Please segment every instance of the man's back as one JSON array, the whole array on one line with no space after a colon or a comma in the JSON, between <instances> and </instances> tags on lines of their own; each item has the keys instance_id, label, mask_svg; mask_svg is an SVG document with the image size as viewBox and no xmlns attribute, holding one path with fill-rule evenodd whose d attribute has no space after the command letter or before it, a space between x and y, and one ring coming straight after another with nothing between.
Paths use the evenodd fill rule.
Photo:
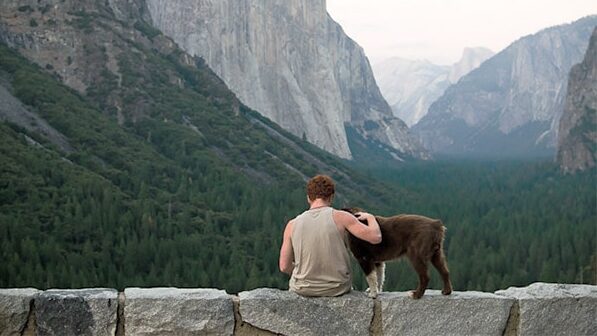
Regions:
<instances>
[{"instance_id":1,"label":"man's back","mask_svg":"<svg viewBox=\"0 0 597 336\"><path fill-rule=\"evenodd\" d=\"M293 220L292 239L292 244L294 255L294 269L289 284L290 290L306 296L337 296L350 291L352 282L350 266L350 258L345 242L345 232L340 232L333 219L333 207L321 207L308 210Z\"/></svg>"}]
</instances>

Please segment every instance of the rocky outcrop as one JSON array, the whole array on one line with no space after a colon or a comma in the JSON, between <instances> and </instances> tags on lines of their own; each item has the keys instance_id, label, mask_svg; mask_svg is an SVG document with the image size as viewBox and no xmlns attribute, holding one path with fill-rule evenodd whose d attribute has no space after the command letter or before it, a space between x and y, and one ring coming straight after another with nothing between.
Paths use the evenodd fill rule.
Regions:
<instances>
[{"instance_id":1,"label":"rocky outcrop","mask_svg":"<svg viewBox=\"0 0 597 336\"><path fill-rule=\"evenodd\" d=\"M384 335L492 335L501 336L505 330L511 308L515 300L497 296L493 294L477 292L455 292L448 296L441 295L440 291L428 290L423 298L419 300L414 300L406 293L384 293L380 295L383 332Z\"/></svg>"},{"instance_id":2,"label":"rocky outcrop","mask_svg":"<svg viewBox=\"0 0 597 336\"><path fill-rule=\"evenodd\" d=\"M373 65L373 70L378 84L382 93L392 108L394 115L403 120L409 126L416 124L427 112L430 105L443 94L447 87L457 82L460 78L479 66L484 61L493 55L493 52L485 48L479 47L477 48L465 48L461 60L451 66L436 65L426 60L410 60L399 58L391 58Z\"/></svg>"},{"instance_id":3,"label":"rocky outcrop","mask_svg":"<svg viewBox=\"0 0 597 336\"><path fill-rule=\"evenodd\" d=\"M595 166L597 159L597 27L593 32L584 60L579 64L575 65L570 72L568 83L568 90L563 114L559 126L557 160L563 171L567 173L584 170Z\"/></svg>"},{"instance_id":4,"label":"rocky outcrop","mask_svg":"<svg viewBox=\"0 0 597 336\"><path fill-rule=\"evenodd\" d=\"M326 298L307 298L279 289L258 289L241 293L237 296L226 294L223 290L207 289L148 288L127 288L116 301L116 290L95 289L38 291L30 289L0 289L0 335L113 335L116 326L116 335L236 335L247 336L270 335L494 335L597 335L597 286L536 283L524 288L510 288L493 294L477 292L454 292L449 297L430 289L421 300L413 300L404 292L384 292L375 300L368 298L364 293L354 292L338 297Z\"/></svg>"},{"instance_id":5,"label":"rocky outcrop","mask_svg":"<svg viewBox=\"0 0 597 336\"><path fill-rule=\"evenodd\" d=\"M177 42L183 49L193 55L201 56L243 102L299 137L303 137L317 146L344 158L351 158L345 126L353 127L362 136L391 146L407 156L424 157L426 153L404 124L395 118L379 91L368 62L361 47L345 35L341 27L328 16L324 0L300 0L290 1L268 0L178 0L174 1L148 0L147 4L154 25Z\"/></svg>"},{"instance_id":6,"label":"rocky outcrop","mask_svg":"<svg viewBox=\"0 0 597 336\"><path fill-rule=\"evenodd\" d=\"M427 148L436 153L477 156L512 156L553 155L557 130L565 98L568 74L572 66L581 60L587 48L589 37L597 23L597 16L589 16L572 23L545 29L535 34L521 38L499 53L486 61L477 69L460 79L458 83L448 88L444 94L430 106L428 113L413 129L422 139Z\"/></svg>"},{"instance_id":7,"label":"rocky outcrop","mask_svg":"<svg viewBox=\"0 0 597 336\"><path fill-rule=\"evenodd\" d=\"M31 288L23 288L21 289L0 289L0 336L13 336L22 335L31 313L31 305L35 296L41 292L39 290Z\"/></svg>"},{"instance_id":8,"label":"rocky outcrop","mask_svg":"<svg viewBox=\"0 0 597 336\"><path fill-rule=\"evenodd\" d=\"M482 47L477 47L473 48L465 48L459 61L451 66L450 71L448 78L449 82L453 84L458 82L459 79L478 67L486 60L493 56L495 53L489 49Z\"/></svg>"},{"instance_id":9,"label":"rocky outcrop","mask_svg":"<svg viewBox=\"0 0 597 336\"><path fill-rule=\"evenodd\" d=\"M597 335L597 286L536 283L527 287L521 288L512 287L501 291L497 291L496 294L517 300L518 322L515 328L519 335Z\"/></svg>"},{"instance_id":10,"label":"rocky outcrop","mask_svg":"<svg viewBox=\"0 0 597 336\"><path fill-rule=\"evenodd\" d=\"M35 316L37 335L67 336L92 335L110 336L115 334L117 323L118 293L115 289L71 289L67 290L57 289L52 289L43 292L34 298L35 302Z\"/></svg>"},{"instance_id":11,"label":"rocky outcrop","mask_svg":"<svg viewBox=\"0 0 597 336\"><path fill-rule=\"evenodd\" d=\"M148 288L127 288L124 293L126 299L124 309L124 318L126 322L125 331L127 335L168 335L175 336L198 335L232 335L234 327L233 301L223 290L209 289Z\"/></svg>"},{"instance_id":12,"label":"rocky outcrop","mask_svg":"<svg viewBox=\"0 0 597 336\"><path fill-rule=\"evenodd\" d=\"M15 97L9 92L7 88L0 83L0 121L8 121L26 129L27 130L34 133L39 133L55 145L62 151L67 153L72 151L72 147L66 137L55 129L45 120L35 113L30 111Z\"/></svg>"}]
</instances>

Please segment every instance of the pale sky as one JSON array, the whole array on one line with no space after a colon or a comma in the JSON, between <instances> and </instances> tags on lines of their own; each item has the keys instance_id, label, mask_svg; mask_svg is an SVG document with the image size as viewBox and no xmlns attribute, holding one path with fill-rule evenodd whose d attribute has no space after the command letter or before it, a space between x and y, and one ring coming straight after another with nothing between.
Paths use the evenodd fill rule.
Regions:
<instances>
[{"instance_id":1,"label":"pale sky","mask_svg":"<svg viewBox=\"0 0 597 336\"><path fill-rule=\"evenodd\" d=\"M544 28L574 21L588 15L597 14L597 0L327 0L328 13L341 24L347 34L364 48L372 64L387 58L396 56L411 59L427 59L436 64L451 64L459 60L464 48L482 46L498 52L520 37L535 33Z\"/></svg>"}]
</instances>

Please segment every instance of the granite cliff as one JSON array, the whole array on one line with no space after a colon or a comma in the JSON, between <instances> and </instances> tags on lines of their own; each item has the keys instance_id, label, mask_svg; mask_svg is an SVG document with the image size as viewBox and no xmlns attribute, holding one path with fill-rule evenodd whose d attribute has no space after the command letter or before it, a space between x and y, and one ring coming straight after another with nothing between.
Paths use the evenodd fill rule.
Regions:
<instances>
[{"instance_id":1,"label":"granite cliff","mask_svg":"<svg viewBox=\"0 0 597 336\"><path fill-rule=\"evenodd\" d=\"M387 146L401 156L425 158L426 153L404 123L393 115L377 86L368 61L362 49L344 33L342 29L327 13L325 0L294 0L290 1L272 0L178 0L174 1L148 0L147 3L153 24L192 55L201 56L214 71L243 102L297 136L301 137L321 148L344 158L352 158L347 136L347 128L354 130L357 137Z\"/></svg>"},{"instance_id":2,"label":"granite cliff","mask_svg":"<svg viewBox=\"0 0 597 336\"><path fill-rule=\"evenodd\" d=\"M0 1L0 50L3 54L0 73L0 121L16 126L20 135L24 130L40 138L32 137L31 142L42 139L69 156L70 160L91 170L115 169L134 179L138 178L143 165L169 165L173 171L182 171L187 162L204 163L214 169L224 169L234 175L229 182L237 186L236 178L267 183L291 180L302 181L318 172L326 172L331 175L343 171L336 179L362 192L362 187L356 185L351 171L335 157L301 140L242 104L202 59L190 55L179 48L176 43L148 23L151 19L144 0L81 1L65 0ZM44 93L53 97L40 97L35 83L23 84L22 80L48 82ZM195 159L188 161L172 157L172 153L182 148L188 156L193 148ZM6 47L10 48L40 68L33 70L25 66ZM85 166L91 162L77 162L82 152L101 164ZM24 78L13 75L22 66L35 75ZM57 114L46 112L52 104L61 105ZM52 81L38 78L40 72L52 77ZM74 90L65 95L61 83ZM206 174L199 169L192 168L191 174ZM22 89L13 86L16 80ZM49 93L62 92L60 97Z\"/></svg>"},{"instance_id":3,"label":"granite cliff","mask_svg":"<svg viewBox=\"0 0 597 336\"><path fill-rule=\"evenodd\" d=\"M429 109L428 113L413 129L422 139L427 148L436 153L455 155L480 156L512 156L553 155L559 122L565 99L568 73L573 65L580 62L587 48L589 37L597 23L597 16L589 16L571 23L549 28L517 40L508 47L483 63L480 67L465 76L456 84L450 87Z\"/></svg>"},{"instance_id":4,"label":"granite cliff","mask_svg":"<svg viewBox=\"0 0 597 336\"><path fill-rule=\"evenodd\" d=\"M564 172L574 172L594 167L597 160L597 27L591 37L588 49L582 62L574 66L570 72L565 107L559 126L557 160Z\"/></svg>"}]
</instances>

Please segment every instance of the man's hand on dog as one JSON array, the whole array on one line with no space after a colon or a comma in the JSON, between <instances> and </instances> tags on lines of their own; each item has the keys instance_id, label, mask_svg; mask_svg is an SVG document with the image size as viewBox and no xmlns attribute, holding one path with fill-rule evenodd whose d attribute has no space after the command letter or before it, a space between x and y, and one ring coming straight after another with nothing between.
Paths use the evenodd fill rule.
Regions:
<instances>
[{"instance_id":1,"label":"man's hand on dog","mask_svg":"<svg viewBox=\"0 0 597 336\"><path fill-rule=\"evenodd\" d=\"M371 214L366 212L357 212L356 214L355 212L355 217L360 220L368 220L373 217L375 217Z\"/></svg>"}]
</instances>

